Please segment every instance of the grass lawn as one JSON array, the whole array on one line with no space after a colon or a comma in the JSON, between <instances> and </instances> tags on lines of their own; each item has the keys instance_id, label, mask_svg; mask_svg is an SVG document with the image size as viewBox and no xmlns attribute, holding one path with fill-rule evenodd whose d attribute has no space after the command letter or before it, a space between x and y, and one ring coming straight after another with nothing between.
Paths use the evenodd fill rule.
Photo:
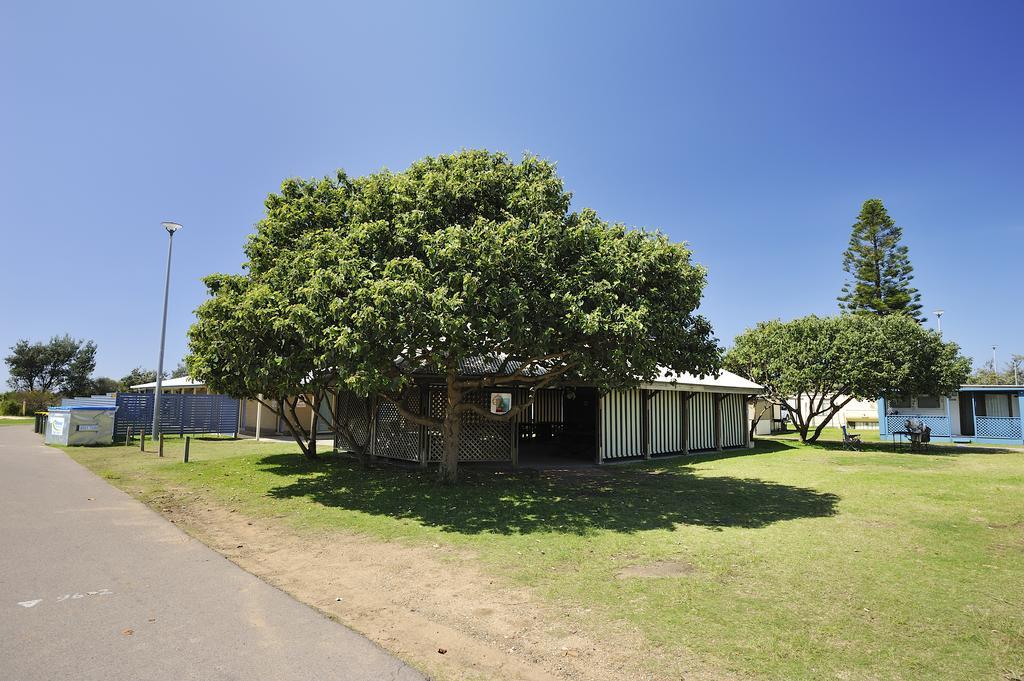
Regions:
<instances>
[{"instance_id":1,"label":"grass lawn","mask_svg":"<svg viewBox=\"0 0 1024 681\"><path fill-rule=\"evenodd\" d=\"M0 417L0 426L25 425L34 424L34 417Z\"/></svg>"},{"instance_id":2,"label":"grass lawn","mask_svg":"<svg viewBox=\"0 0 1024 681\"><path fill-rule=\"evenodd\" d=\"M350 461L330 456L315 464L303 461L292 444L194 440L190 465L180 463L181 443L169 440L165 460L124 447L69 448L70 456L141 498L153 502L166 488L182 488L253 516L278 518L298 532L339 530L412 543L442 543L473 552L486 572L513 585L527 585L549 602L590 608L596 621L612 628L623 620L637 628L650 644L651 672L678 676L658 662L692 653L721 675L771 679L1015 679L1024 671L1024 450L935 447L927 454L893 453L887 445L866 445L864 452L846 452L830 441L808 447L785 437L759 441L757 450L607 467L582 476L473 471L462 485L444 489L421 471L384 468L362 471ZM670 577L630 576L667 567Z\"/></svg>"}]
</instances>

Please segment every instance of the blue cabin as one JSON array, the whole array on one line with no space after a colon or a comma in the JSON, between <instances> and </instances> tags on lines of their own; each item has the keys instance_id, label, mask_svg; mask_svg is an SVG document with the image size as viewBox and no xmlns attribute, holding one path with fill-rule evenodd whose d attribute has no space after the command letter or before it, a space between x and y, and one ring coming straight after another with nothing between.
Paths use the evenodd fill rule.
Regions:
<instances>
[{"instance_id":1,"label":"blue cabin","mask_svg":"<svg viewBox=\"0 0 1024 681\"><path fill-rule=\"evenodd\" d=\"M930 428L932 438L942 440L1019 445L1024 444L1024 386L1000 385L963 385L958 392L950 396L908 395L885 397L878 399L878 408L880 435L882 439L892 439L894 432L905 431L907 421L913 419Z\"/></svg>"}]
</instances>

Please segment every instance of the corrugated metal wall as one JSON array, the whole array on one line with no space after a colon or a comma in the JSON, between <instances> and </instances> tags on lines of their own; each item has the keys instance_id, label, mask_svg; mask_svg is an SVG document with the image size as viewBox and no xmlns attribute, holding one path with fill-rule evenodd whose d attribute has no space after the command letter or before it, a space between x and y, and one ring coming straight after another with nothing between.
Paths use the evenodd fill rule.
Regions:
<instances>
[{"instance_id":1,"label":"corrugated metal wall","mask_svg":"<svg viewBox=\"0 0 1024 681\"><path fill-rule=\"evenodd\" d=\"M653 395L649 401L650 453L654 455L681 452L683 447L682 436L682 393L675 391L653 391Z\"/></svg>"},{"instance_id":2,"label":"corrugated metal wall","mask_svg":"<svg viewBox=\"0 0 1024 681\"><path fill-rule=\"evenodd\" d=\"M689 451L697 451L714 450L715 444L714 395L710 393L694 392L688 402L689 414Z\"/></svg>"},{"instance_id":3,"label":"corrugated metal wall","mask_svg":"<svg viewBox=\"0 0 1024 681\"><path fill-rule=\"evenodd\" d=\"M606 460L638 456L642 455L641 441L642 402L640 389L612 391L600 398L601 440L602 457Z\"/></svg>"},{"instance_id":4,"label":"corrugated metal wall","mask_svg":"<svg viewBox=\"0 0 1024 681\"><path fill-rule=\"evenodd\" d=\"M536 423L560 423L564 420L563 415L563 391L555 389L544 389L537 392L537 395L531 410L532 421Z\"/></svg>"},{"instance_id":5,"label":"corrugated metal wall","mask_svg":"<svg viewBox=\"0 0 1024 681\"><path fill-rule=\"evenodd\" d=\"M602 459L610 460L642 456L643 390L613 391L602 397L600 410ZM648 402L648 439L651 456L683 452L682 432L682 392L655 390ZM715 449L715 393L692 392L688 401L688 451L707 451ZM721 398L722 420L722 448L746 446L746 404L743 394L728 394Z\"/></svg>"},{"instance_id":6,"label":"corrugated metal wall","mask_svg":"<svg viewBox=\"0 0 1024 681\"><path fill-rule=\"evenodd\" d=\"M735 394L729 394L722 400L722 410L723 428L722 447L743 447L746 443L746 412L744 396Z\"/></svg>"}]
</instances>

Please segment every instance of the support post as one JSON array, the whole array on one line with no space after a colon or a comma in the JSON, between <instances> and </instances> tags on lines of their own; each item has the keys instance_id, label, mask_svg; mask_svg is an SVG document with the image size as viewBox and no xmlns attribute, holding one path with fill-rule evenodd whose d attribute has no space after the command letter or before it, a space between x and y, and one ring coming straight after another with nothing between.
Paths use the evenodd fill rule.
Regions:
<instances>
[{"instance_id":1,"label":"support post","mask_svg":"<svg viewBox=\"0 0 1024 681\"><path fill-rule=\"evenodd\" d=\"M1021 428L1022 444L1024 444L1024 391L1020 391L1018 394L1018 417L1020 421Z\"/></svg>"},{"instance_id":2,"label":"support post","mask_svg":"<svg viewBox=\"0 0 1024 681\"><path fill-rule=\"evenodd\" d=\"M146 430L144 424L141 428L140 443L140 451L145 453Z\"/></svg>"},{"instance_id":3,"label":"support post","mask_svg":"<svg viewBox=\"0 0 1024 681\"><path fill-rule=\"evenodd\" d=\"M262 403L263 397L261 393L257 399L257 408L255 430L255 439L258 443L261 438L261 426L263 405Z\"/></svg>"},{"instance_id":4,"label":"support post","mask_svg":"<svg viewBox=\"0 0 1024 681\"><path fill-rule=\"evenodd\" d=\"M654 395L654 391L643 389L640 390L641 402L641 449L644 459L651 460L650 413L650 402Z\"/></svg>"},{"instance_id":5,"label":"support post","mask_svg":"<svg viewBox=\"0 0 1024 681\"><path fill-rule=\"evenodd\" d=\"M977 397L978 393L972 393L970 399L971 399L972 415L974 438L978 438L977 411Z\"/></svg>"},{"instance_id":6,"label":"support post","mask_svg":"<svg viewBox=\"0 0 1024 681\"><path fill-rule=\"evenodd\" d=\"M682 411L681 416L682 431L681 436L681 450L684 455L689 454L689 425L690 421L689 412L689 403L693 393L684 390L681 394L681 407Z\"/></svg>"},{"instance_id":7,"label":"support post","mask_svg":"<svg viewBox=\"0 0 1024 681\"><path fill-rule=\"evenodd\" d=\"M184 447L183 462L187 463L189 462L190 444L191 437L186 435Z\"/></svg>"},{"instance_id":8,"label":"support post","mask_svg":"<svg viewBox=\"0 0 1024 681\"><path fill-rule=\"evenodd\" d=\"M430 435L429 430L426 425L419 425L419 442L418 463L420 468L427 468L428 464L429 444ZM422 384L419 387L419 415L429 417L430 406L429 401L429 386Z\"/></svg>"},{"instance_id":9,"label":"support post","mask_svg":"<svg viewBox=\"0 0 1024 681\"><path fill-rule=\"evenodd\" d=\"M951 441L953 435L952 430L952 423L950 409L950 396L946 396L943 398L945 406L945 415L947 427L949 431L948 434Z\"/></svg>"},{"instance_id":10,"label":"support post","mask_svg":"<svg viewBox=\"0 0 1024 681\"><path fill-rule=\"evenodd\" d=\"M603 413L601 407L602 396L599 393L596 400L595 408L597 413L595 443L596 441L595 454L595 464L599 465L603 463L603 450L604 444L602 434L602 425Z\"/></svg>"},{"instance_id":11,"label":"support post","mask_svg":"<svg viewBox=\"0 0 1024 681\"><path fill-rule=\"evenodd\" d=\"M743 395L744 411L744 419L743 423L744 427L744 435L745 447L749 449L755 447L751 433L752 429L752 418L750 418L751 408L756 413L757 406L755 395Z\"/></svg>"},{"instance_id":12,"label":"support post","mask_svg":"<svg viewBox=\"0 0 1024 681\"><path fill-rule=\"evenodd\" d=\"M714 439L715 451L722 451L723 429L722 409L721 405L725 395L716 393L713 398L714 414Z\"/></svg>"},{"instance_id":13,"label":"support post","mask_svg":"<svg viewBox=\"0 0 1024 681\"><path fill-rule=\"evenodd\" d=\"M369 452L371 460L375 460L377 455L376 438L378 415L379 410L376 398L371 401L371 412L369 422Z\"/></svg>"},{"instance_id":14,"label":"support post","mask_svg":"<svg viewBox=\"0 0 1024 681\"><path fill-rule=\"evenodd\" d=\"M158 438L158 456L162 458L164 455L164 433L160 431Z\"/></svg>"}]
</instances>

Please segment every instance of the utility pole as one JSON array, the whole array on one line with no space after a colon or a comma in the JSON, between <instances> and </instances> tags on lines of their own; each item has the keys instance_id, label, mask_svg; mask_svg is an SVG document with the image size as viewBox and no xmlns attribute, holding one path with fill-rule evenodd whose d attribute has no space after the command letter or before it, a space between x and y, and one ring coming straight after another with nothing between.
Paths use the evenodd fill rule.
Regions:
<instances>
[{"instance_id":1,"label":"utility pole","mask_svg":"<svg viewBox=\"0 0 1024 681\"><path fill-rule=\"evenodd\" d=\"M165 339L172 253L174 233L181 228L180 224L172 222L163 222L162 225L169 234L168 246L162 321L156 383L153 404L153 412L152 437L158 437L160 433L160 400L162 388Z\"/></svg>"},{"instance_id":2,"label":"utility pole","mask_svg":"<svg viewBox=\"0 0 1024 681\"><path fill-rule=\"evenodd\" d=\"M941 335L942 330L941 327L941 320L945 310L940 309L933 311L936 317L937 323L937 332Z\"/></svg>"}]
</instances>

